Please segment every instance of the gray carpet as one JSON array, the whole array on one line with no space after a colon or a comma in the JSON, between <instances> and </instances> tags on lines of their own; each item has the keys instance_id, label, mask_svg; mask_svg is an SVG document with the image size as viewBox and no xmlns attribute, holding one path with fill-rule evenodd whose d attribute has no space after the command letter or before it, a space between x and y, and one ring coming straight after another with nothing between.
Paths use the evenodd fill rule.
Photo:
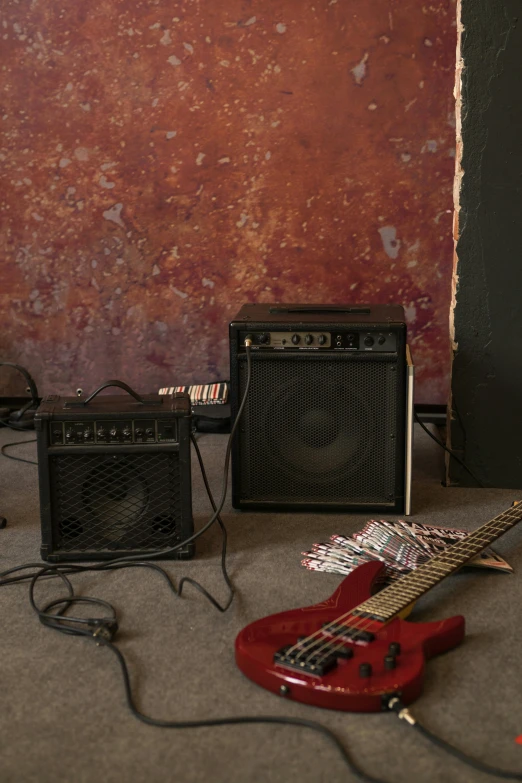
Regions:
<instances>
[{"instance_id":1,"label":"gray carpet","mask_svg":"<svg viewBox=\"0 0 522 783\"><path fill-rule=\"evenodd\" d=\"M111 600L121 614L119 644L128 659L136 697L143 711L160 718L177 720L236 715L287 715L317 720L334 730L363 770L389 782L458 783L493 780L442 753L391 714L363 715L333 712L286 702L251 683L235 668L233 646L236 634L246 623L273 612L320 601L334 590L341 577L306 571L300 564L300 552L335 532L352 534L370 515L239 513L227 507L223 516L230 534L229 567L239 593L230 611L222 616L189 587L184 598L176 600L158 576L134 570L108 574L89 574L74 579L83 593ZM315 783L353 780L334 748L325 739L305 729L255 725L189 730L167 730L145 726L130 715L125 703L119 667L112 653L87 641L59 634L40 626L28 603L26 586L0 588L0 782L7 783L38 781L186 783L244 783L250 781ZM470 571L448 578L419 602L412 617L427 620L463 613L468 621L465 644L427 664L424 694L411 710L432 730L484 761L522 772L522 746L514 741L522 732L522 630L519 624L522 593L522 529L520 525L498 541L495 548L515 566L515 575ZM442 458L437 447L420 431L415 448L414 520L472 529L507 508L522 491L444 488L440 485ZM36 467L0 458L0 512L9 518L9 526L0 532L0 570L22 562L39 560L39 511ZM226 594L219 566L220 545L216 530L198 542L197 557L191 562L166 564L173 576L193 575L224 601ZM219 488L226 437L206 434L199 441L213 488ZM203 524L209 512L198 471L194 467L194 501L196 526ZM34 458L34 444L13 448L15 454ZM17 440L16 434L3 432L0 441Z\"/></svg>"}]
</instances>

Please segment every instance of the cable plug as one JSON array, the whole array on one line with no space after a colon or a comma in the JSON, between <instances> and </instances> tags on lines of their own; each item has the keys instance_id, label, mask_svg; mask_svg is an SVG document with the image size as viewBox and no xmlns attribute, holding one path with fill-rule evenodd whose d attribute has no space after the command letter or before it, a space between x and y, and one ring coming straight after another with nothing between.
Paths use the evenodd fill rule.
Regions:
<instances>
[{"instance_id":1,"label":"cable plug","mask_svg":"<svg viewBox=\"0 0 522 783\"><path fill-rule=\"evenodd\" d=\"M416 725L417 721L405 706L396 694L391 694L391 695L383 697L383 703L385 708L396 713L401 720L404 720L411 725Z\"/></svg>"},{"instance_id":2,"label":"cable plug","mask_svg":"<svg viewBox=\"0 0 522 783\"><path fill-rule=\"evenodd\" d=\"M88 623L90 629L92 629L92 636L97 639L101 639L105 641L112 641L117 633L119 627L115 618L102 618L100 619L93 620Z\"/></svg>"}]
</instances>

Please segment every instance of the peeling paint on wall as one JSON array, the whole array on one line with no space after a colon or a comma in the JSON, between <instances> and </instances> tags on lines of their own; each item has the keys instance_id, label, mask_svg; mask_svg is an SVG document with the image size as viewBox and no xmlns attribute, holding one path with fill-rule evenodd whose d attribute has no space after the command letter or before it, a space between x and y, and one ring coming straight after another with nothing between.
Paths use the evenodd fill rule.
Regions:
<instances>
[{"instance_id":1,"label":"peeling paint on wall","mask_svg":"<svg viewBox=\"0 0 522 783\"><path fill-rule=\"evenodd\" d=\"M3 100L0 156L4 223L0 261L0 348L2 355L28 365L44 391L70 391L81 385L85 389L108 377L120 377L146 392L169 383L222 378L228 376L227 323L244 301L398 302L410 312L410 337L418 374L418 400L444 403L449 383L448 317L452 260L451 201L455 138L452 91L455 65L455 2L437 0L424 7L412 0L330 3L292 1L245 5L235 0L225 4L124 0L116 5L82 0L63 5L41 0L37 4L6 2L2 29Z\"/></svg>"},{"instance_id":2,"label":"peeling paint on wall","mask_svg":"<svg viewBox=\"0 0 522 783\"><path fill-rule=\"evenodd\" d=\"M461 53L463 28L461 0L457 0L457 38L456 69L454 95L455 99L456 141L455 170L453 193L453 204L454 208L453 219L453 240L454 244L450 315L450 336L452 353L457 350L455 335L454 315L459 278L458 271L458 257L456 248L459 236L460 193L463 175L462 162L462 75L464 66Z\"/></svg>"}]
</instances>

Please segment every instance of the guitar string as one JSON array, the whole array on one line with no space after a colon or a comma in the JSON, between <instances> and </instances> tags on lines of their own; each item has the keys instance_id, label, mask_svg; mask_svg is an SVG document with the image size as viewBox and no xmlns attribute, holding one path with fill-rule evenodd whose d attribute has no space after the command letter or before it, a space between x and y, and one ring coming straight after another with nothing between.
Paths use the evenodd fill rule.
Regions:
<instances>
[{"instance_id":1,"label":"guitar string","mask_svg":"<svg viewBox=\"0 0 522 783\"><path fill-rule=\"evenodd\" d=\"M364 626L360 626L350 623L350 625L346 625L347 631L351 631L352 627L356 633L348 637L352 640L356 640L358 636L360 636L363 630L367 630L376 623L380 623L378 628L380 628L387 624L396 617L403 607L395 608L391 605L393 613L391 617L385 619L384 622L370 618ZM469 554L471 559L474 554L479 554L482 549L476 549L476 544L484 544L484 548L488 546L491 542L490 538L486 543L483 539L483 534L475 537L474 541L457 542L454 546L459 549L459 554ZM342 648L346 641L346 636L350 634L344 634L337 636L333 636L333 642L337 638L341 638L341 643L331 648L332 639L325 641L324 645L314 651L312 655L316 656L323 649L327 648L323 656L316 661L319 663L329 655ZM493 531L502 535L503 532L507 532L508 528L497 529L499 524L503 525L500 518L506 516L511 520L514 520L514 524L522 519L518 514L514 517L506 512L495 519L498 521L493 525L494 520L485 524L490 525L489 531ZM465 563L460 562L456 563L450 561L448 562L442 562L441 566L455 566L447 574L443 574L438 581L440 581ZM339 625L340 621L342 622L345 616L340 617L328 624L331 625ZM453 553L444 553L444 555L438 556L435 559L439 560L447 554L451 557ZM426 570L429 565L429 561L423 568L423 573L426 574ZM437 583L431 584L421 595L428 591L432 587ZM414 571L410 573L413 575L412 581L416 582L414 577L418 574ZM409 601L409 596L402 596L398 595L399 599L404 598ZM417 595L411 597L412 602L421 596ZM378 601L381 594L378 593L374 596ZM397 588L401 580L400 579L398 584L390 586L393 588ZM328 625L321 629L322 632L328 629ZM308 660L313 656L310 654L306 660ZM353 612L358 607L354 607L351 611ZM472 546L474 550L470 551L470 546ZM478 530L474 532L478 534ZM513 525L509 524L511 528Z\"/></svg>"},{"instance_id":2,"label":"guitar string","mask_svg":"<svg viewBox=\"0 0 522 783\"><path fill-rule=\"evenodd\" d=\"M313 655L314 657L324 649L325 649L324 655L314 662L319 664L329 656L345 646L347 635L352 642L358 638L364 630L368 630L376 624L374 623L379 623L378 630L383 627L396 618L398 614L404 606L394 610L394 614L390 617L382 621L369 618L367 623L361 627L354 624L346 625L347 631L355 630L355 634L351 635L348 634L344 635L333 636L333 641L337 638L341 639L341 642L332 648L332 639L324 641L326 643L314 651L305 659L305 662L309 660ZM489 530L493 530L501 535L514 525L499 531L496 527L498 524L502 524L500 517L508 516L511 519L515 519L514 524L521 520L520 516L513 517L508 514L508 512L503 512L505 513L496 518L497 521L495 526L489 528ZM469 546L476 543L484 544L484 548L488 546L491 542L491 540L485 542L481 540L483 538L483 534L479 536L472 542L467 541L465 547L463 547L465 554L470 554L470 558L473 556L473 552L469 552ZM345 615L340 617L328 624L328 625L341 624L340 621L344 620L347 615L350 616L350 612ZM442 575L439 581L450 575L451 571ZM456 564L454 570L456 570L467 561ZM459 547L465 542L458 542L454 546ZM328 626L320 629L319 633L327 630ZM481 549L474 551L474 554L480 554ZM427 588L428 590L435 586L436 583ZM412 597L412 602L417 598L421 596ZM491 523L486 523L487 526L491 524L496 520L492 520ZM450 563L444 563L441 565L453 565ZM353 612L358 607L354 607L351 611ZM378 599L380 594L376 594L376 598ZM475 532L475 534L479 532L480 528ZM435 556L438 559L443 556ZM412 574L416 574L413 570ZM397 585L393 585L390 587L394 587Z\"/></svg>"},{"instance_id":3,"label":"guitar string","mask_svg":"<svg viewBox=\"0 0 522 783\"><path fill-rule=\"evenodd\" d=\"M303 640L297 645L299 661L305 665L313 659L313 665L319 665L330 656L341 650L346 649L346 642L356 642L361 639L364 632L376 633L397 617L401 610L418 599L419 595L405 596L404 594L398 597L404 600L403 607L393 605L384 612L391 611L391 615L382 619L375 617L370 617L359 620L356 616L349 613L334 620L319 630L320 637L316 634L317 641L322 643L319 647L308 644ZM329 637L324 636L333 627L336 632ZM440 575L440 581L451 573L450 571ZM438 582L434 582L422 592L426 592ZM339 633L339 626L344 626L345 632ZM462 564L458 563L453 571ZM303 648L299 649L301 644ZM353 611L358 608L354 607Z\"/></svg>"},{"instance_id":4,"label":"guitar string","mask_svg":"<svg viewBox=\"0 0 522 783\"><path fill-rule=\"evenodd\" d=\"M316 636L327 630L329 625L332 626L341 622L347 617L349 617L352 611L358 607L354 607L351 611L333 620L322 628L317 631L313 634L306 638L302 640L299 644L294 646L294 648L300 647L298 645L303 645L307 642L312 639ZM359 633L354 635L355 640L359 634L364 630L368 629L372 624L376 620L370 620L370 621L361 626L354 623L349 626L349 628L353 628L355 630ZM469 546L480 541L480 543L484 543L484 549L492 541L483 542L479 540L482 536L477 538L472 542L466 541L465 549L469 550ZM515 519L517 522L520 518L519 516L513 517L506 511L505 514L501 515L497 518L497 524L501 523L500 517L507 516L511 519ZM398 587L403 580L402 579L395 584L390 586L390 588L394 588L397 593ZM426 574L426 568L428 567L429 561L423 567L423 573ZM378 593L374 597L378 599L382 597L382 593ZM456 542L455 546L459 546L465 542ZM499 533L500 536L506 530L495 531ZM433 558L438 560L442 555L438 555ZM291 647L287 652L287 654L294 650ZM473 554L473 552L470 552L470 558ZM478 530L474 532L478 534ZM317 654L317 649L314 654ZM416 574L416 572L409 572ZM331 645L331 638L329 641ZM446 574L441 577L442 579ZM399 609L396 611L400 611L400 607ZM393 619L392 617L388 619ZM490 523L486 523L489 525ZM335 639L335 635L333 638ZM490 521L493 522L494 520ZM443 553L446 554L448 553ZM412 599L413 601L413 596ZM306 652L306 647L305 650Z\"/></svg>"},{"instance_id":5,"label":"guitar string","mask_svg":"<svg viewBox=\"0 0 522 783\"><path fill-rule=\"evenodd\" d=\"M344 620L354 616L351 613L358 608L354 606L350 611L331 621L314 633L302 640L286 651L285 655L291 654L295 649L300 653L309 652L308 656L302 660L304 664L324 650L326 651L315 663L319 663L327 657L345 646L347 635L351 641L356 641L364 631L368 631L375 623L379 623L379 629L394 619L404 606L395 610L393 615L383 622L372 618L364 618L365 622L357 621L345 626L349 634L335 634L316 650L309 650L311 644L306 644L316 637L321 638L321 634L328 631L328 626L342 625ZM481 535L477 535L482 528L478 528L465 539L450 546L444 553L434 556L433 560L437 560L442 566L452 565L451 561L440 563L443 557L451 556L459 550L459 554L469 554L471 558L492 543L491 539L483 541L485 529ZM503 527L505 517L516 524L522 518L522 514L513 508L508 510L484 525L483 528L488 527L488 532L499 533L493 540L497 538L513 526L510 524L508 528ZM434 562L431 567L429 561L423 565L421 574L414 570L406 576L414 575L411 581L415 582L415 576L420 577L427 574L428 569L439 564ZM397 596L400 584L407 577L403 577L396 583L384 589L394 588ZM451 571L439 577L439 581L450 575ZM372 596L378 600L382 596L382 592ZM421 595L422 595L439 582L434 582ZM476 544L485 544L481 549L476 550ZM455 570L467 561L457 563ZM417 595L411 598L412 602L421 596ZM335 646L336 638L342 640ZM473 535L473 541L468 540ZM498 524L502 526L499 530ZM366 601L359 605L363 605ZM334 645L332 649L332 641Z\"/></svg>"},{"instance_id":6,"label":"guitar string","mask_svg":"<svg viewBox=\"0 0 522 783\"><path fill-rule=\"evenodd\" d=\"M303 639L296 645L288 650L287 654L291 653L293 650L305 645L309 641L320 634L321 634L328 630L328 626L332 626L340 624L346 617L350 617L352 612L358 607L354 607L349 612L331 621L323 627L310 636ZM349 625L351 626L346 626L347 629L354 629L357 633L351 638L356 639L362 632L362 631L366 630L376 621L371 619L362 625L358 625L355 623ZM389 586L395 588L395 592L398 593L398 587L402 581L402 578L399 582L394 585ZM423 566L423 573L425 574L430 561ZM375 597L378 599L380 597L382 601L382 592L380 595L379 592ZM319 648L319 650L315 650L314 655L315 655L323 648ZM332 639L329 638L328 644L332 643ZM437 555L436 558L439 559L443 555ZM464 542L456 542L457 546ZM467 548L469 548L469 542L465 542L467 543ZM306 652L306 645L303 651ZM312 652L310 655L307 660L311 657ZM485 546L489 545L486 542ZM414 571L409 573L415 573ZM400 612L400 609L396 610ZM333 640L335 640L335 634ZM338 638L342 638L340 635ZM393 619L393 617L388 619ZM365 620L368 618L364 618Z\"/></svg>"}]
</instances>

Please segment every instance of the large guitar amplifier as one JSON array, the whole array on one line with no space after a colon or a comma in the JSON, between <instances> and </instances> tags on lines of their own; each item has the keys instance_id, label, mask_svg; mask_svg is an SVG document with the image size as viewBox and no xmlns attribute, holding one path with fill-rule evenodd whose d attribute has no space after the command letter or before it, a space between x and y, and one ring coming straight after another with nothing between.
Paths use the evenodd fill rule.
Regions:
<instances>
[{"instance_id":1,"label":"large guitar amplifier","mask_svg":"<svg viewBox=\"0 0 522 783\"><path fill-rule=\"evenodd\" d=\"M402 306L341 306L246 304L230 324L231 404L234 420L247 383L246 337L251 340L252 377L250 390L233 448L232 501L235 508L297 510L342 510L410 513L413 394L413 368L408 357L404 312Z\"/></svg>"},{"instance_id":2,"label":"large guitar amplifier","mask_svg":"<svg viewBox=\"0 0 522 783\"><path fill-rule=\"evenodd\" d=\"M41 509L42 557L48 561L103 560L141 554L145 560L148 552L172 547L193 534L190 459L191 408L189 396L183 393L162 397L155 395L142 397L120 382L109 381L86 399L51 395L44 399L35 416L37 439ZM131 395L96 395L107 386L119 386ZM193 554L194 544L189 544L169 557L186 558Z\"/></svg>"}]
</instances>

